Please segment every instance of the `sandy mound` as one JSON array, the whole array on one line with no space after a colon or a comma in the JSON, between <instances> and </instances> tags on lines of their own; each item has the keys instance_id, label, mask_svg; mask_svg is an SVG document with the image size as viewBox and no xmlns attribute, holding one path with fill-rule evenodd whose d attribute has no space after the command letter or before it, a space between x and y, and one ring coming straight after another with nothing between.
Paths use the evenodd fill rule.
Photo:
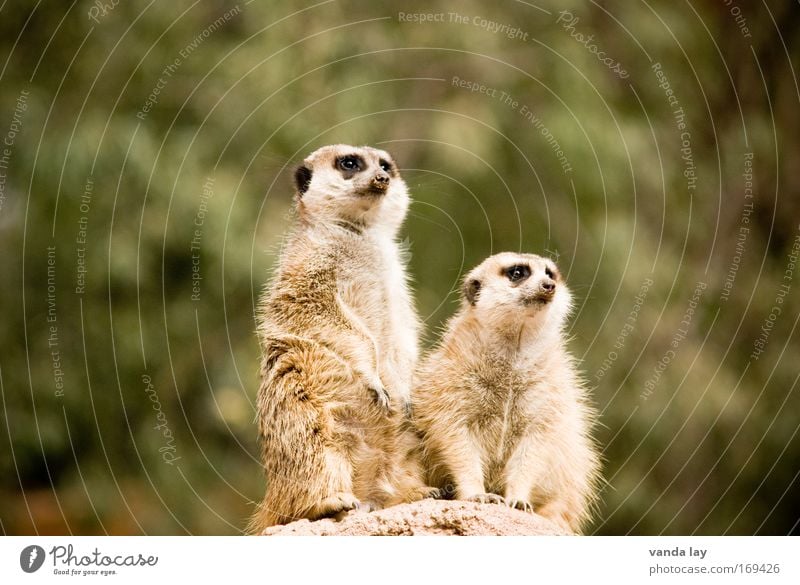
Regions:
<instances>
[{"instance_id":1,"label":"sandy mound","mask_svg":"<svg viewBox=\"0 0 800 585\"><path fill-rule=\"evenodd\" d=\"M297 521L283 526L270 527L264 531L263 535L323 535L379 535L384 536L403 535L559 535L565 532L545 518L494 504L482 504L460 501L423 500L412 504L405 504L374 512L353 512L341 521L326 519L313 522L306 520Z\"/></svg>"}]
</instances>

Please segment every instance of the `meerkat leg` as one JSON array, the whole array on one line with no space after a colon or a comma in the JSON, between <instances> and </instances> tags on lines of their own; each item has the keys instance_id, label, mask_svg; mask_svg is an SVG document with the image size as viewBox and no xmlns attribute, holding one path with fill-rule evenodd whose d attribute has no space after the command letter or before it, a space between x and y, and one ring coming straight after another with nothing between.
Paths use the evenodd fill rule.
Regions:
<instances>
[{"instance_id":1,"label":"meerkat leg","mask_svg":"<svg viewBox=\"0 0 800 585\"><path fill-rule=\"evenodd\" d=\"M315 424L295 424L284 419L281 423L281 440L286 442L265 456L268 484L264 505L278 517L280 522L287 522L302 518L315 519L332 516L357 508L360 502L353 492L352 481L352 466L343 455L325 444L326 439L319 437L325 433Z\"/></svg>"},{"instance_id":2,"label":"meerkat leg","mask_svg":"<svg viewBox=\"0 0 800 585\"><path fill-rule=\"evenodd\" d=\"M430 435L438 437L434 448L439 455L442 462L455 483L455 495L457 499L476 501L486 503L501 503L503 499L500 495L486 493L480 447L465 427L432 430Z\"/></svg>"},{"instance_id":3,"label":"meerkat leg","mask_svg":"<svg viewBox=\"0 0 800 585\"><path fill-rule=\"evenodd\" d=\"M542 469L543 462L537 458L537 450L538 442L535 437L525 437L519 443L506 463L504 472L505 494L505 499L508 506L527 512L533 512L534 508L530 499L533 486Z\"/></svg>"},{"instance_id":4,"label":"meerkat leg","mask_svg":"<svg viewBox=\"0 0 800 585\"><path fill-rule=\"evenodd\" d=\"M584 525L590 517L591 507L596 498L597 485L599 474L599 460L594 449L585 437L576 437L551 460L548 476L552 497L536 510L541 515L553 521L574 533L580 533Z\"/></svg>"},{"instance_id":5,"label":"meerkat leg","mask_svg":"<svg viewBox=\"0 0 800 585\"><path fill-rule=\"evenodd\" d=\"M401 421L397 430L397 436L391 449L386 450L395 454L395 463L392 467L392 482L396 489L396 495L389 505L414 502L424 499L440 499L444 494L441 489L425 484L425 472L423 468L421 448L418 438L408 421Z\"/></svg>"},{"instance_id":6,"label":"meerkat leg","mask_svg":"<svg viewBox=\"0 0 800 585\"><path fill-rule=\"evenodd\" d=\"M335 389L353 386L352 376L329 352L302 341L292 340L272 343L267 348L262 386L259 395L259 423L263 457L268 483L265 498L254 524L256 528L263 528L262 524L289 522L301 518L317 518L336 515L355 508L360 504L352 489L352 467L344 447L336 448L334 420L325 405L337 397L330 395Z\"/></svg>"},{"instance_id":7,"label":"meerkat leg","mask_svg":"<svg viewBox=\"0 0 800 585\"><path fill-rule=\"evenodd\" d=\"M538 514L552 521L569 532L575 534L580 534L583 517L576 511L580 509L580 504L573 498L559 498L550 501L536 510Z\"/></svg>"}]
</instances>

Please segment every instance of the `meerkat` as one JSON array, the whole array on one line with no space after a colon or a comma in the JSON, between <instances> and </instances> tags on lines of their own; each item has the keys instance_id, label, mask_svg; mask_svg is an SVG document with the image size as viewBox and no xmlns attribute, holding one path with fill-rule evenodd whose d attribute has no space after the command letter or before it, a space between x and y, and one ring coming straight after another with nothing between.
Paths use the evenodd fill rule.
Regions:
<instances>
[{"instance_id":1,"label":"meerkat","mask_svg":"<svg viewBox=\"0 0 800 585\"><path fill-rule=\"evenodd\" d=\"M490 257L469 273L464 282L462 307L448 322L440 344L422 361L412 392L414 422L423 435L423 450L431 484L452 492L457 499L503 504L545 516L571 532L579 533L589 519L597 493L600 466L598 453L590 433L596 417L572 357L567 351L563 328L571 308L571 296L553 261L531 254L503 253Z\"/></svg>"},{"instance_id":2,"label":"meerkat","mask_svg":"<svg viewBox=\"0 0 800 585\"><path fill-rule=\"evenodd\" d=\"M257 330L262 348L261 381L257 403L262 456L267 478L266 494L249 526L252 531L302 518L334 517L356 508L379 508L436 494L434 489L421 484L421 471L415 463L404 422L418 350L419 321L413 306L406 275L404 252L395 240L410 203L407 189L391 156L380 149L333 144L314 151L295 172L297 224L282 248L274 277L261 299Z\"/></svg>"}]
</instances>

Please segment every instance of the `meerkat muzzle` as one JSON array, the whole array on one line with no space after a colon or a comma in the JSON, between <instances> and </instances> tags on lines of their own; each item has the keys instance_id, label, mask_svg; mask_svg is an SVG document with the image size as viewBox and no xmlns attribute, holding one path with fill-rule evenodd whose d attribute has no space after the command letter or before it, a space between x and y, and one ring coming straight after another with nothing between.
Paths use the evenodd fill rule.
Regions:
<instances>
[{"instance_id":1,"label":"meerkat muzzle","mask_svg":"<svg viewBox=\"0 0 800 585\"><path fill-rule=\"evenodd\" d=\"M388 189L390 180L390 176L385 172L381 171L374 176L369 186L369 190L376 193L384 193Z\"/></svg>"},{"instance_id":2,"label":"meerkat muzzle","mask_svg":"<svg viewBox=\"0 0 800 585\"><path fill-rule=\"evenodd\" d=\"M552 301L555 295L556 285L550 278L541 282L533 294L523 300L526 306L541 304L546 304Z\"/></svg>"}]
</instances>

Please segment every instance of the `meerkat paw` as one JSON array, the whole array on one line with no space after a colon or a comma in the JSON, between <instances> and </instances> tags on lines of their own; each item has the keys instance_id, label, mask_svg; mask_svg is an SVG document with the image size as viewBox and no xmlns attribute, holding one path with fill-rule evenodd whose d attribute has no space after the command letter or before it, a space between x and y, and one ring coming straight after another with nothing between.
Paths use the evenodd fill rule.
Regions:
<instances>
[{"instance_id":1,"label":"meerkat paw","mask_svg":"<svg viewBox=\"0 0 800 585\"><path fill-rule=\"evenodd\" d=\"M446 493L441 489L429 486L422 486L411 489L407 493L405 499L408 502L414 502L425 499L442 499Z\"/></svg>"},{"instance_id":2,"label":"meerkat paw","mask_svg":"<svg viewBox=\"0 0 800 585\"><path fill-rule=\"evenodd\" d=\"M363 512L368 513L381 509L377 504L369 502L360 502L353 511L358 512Z\"/></svg>"},{"instance_id":3,"label":"meerkat paw","mask_svg":"<svg viewBox=\"0 0 800 585\"><path fill-rule=\"evenodd\" d=\"M401 398L402 409L403 415L404 420L409 421L413 421L413 405L409 398Z\"/></svg>"},{"instance_id":4,"label":"meerkat paw","mask_svg":"<svg viewBox=\"0 0 800 585\"><path fill-rule=\"evenodd\" d=\"M505 499L501 496L497 494L489 493L484 493L480 494L477 494L465 499L468 501L480 503L488 503L501 505L505 504Z\"/></svg>"},{"instance_id":5,"label":"meerkat paw","mask_svg":"<svg viewBox=\"0 0 800 585\"><path fill-rule=\"evenodd\" d=\"M422 490L423 495L422 499L443 499L445 496L445 491L439 488L425 486Z\"/></svg>"},{"instance_id":6,"label":"meerkat paw","mask_svg":"<svg viewBox=\"0 0 800 585\"><path fill-rule=\"evenodd\" d=\"M506 501L507 505L512 508L523 511L529 513L533 513L534 509L531 503L525 500L511 499Z\"/></svg>"},{"instance_id":7,"label":"meerkat paw","mask_svg":"<svg viewBox=\"0 0 800 585\"><path fill-rule=\"evenodd\" d=\"M360 501L351 493L345 492L338 492L324 499L315 506L311 511L309 515L310 519L314 520L322 518L331 517L338 519L351 510L359 509L361 505Z\"/></svg>"},{"instance_id":8,"label":"meerkat paw","mask_svg":"<svg viewBox=\"0 0 800 585\"><path fill-rule=\"evenodd\" d=\"M378 407L382 410L388 412L392 410L389 394L385 387L381 384L369 384L368 389L372 396L372 397Z\"/></svg>"}]
</instances>

